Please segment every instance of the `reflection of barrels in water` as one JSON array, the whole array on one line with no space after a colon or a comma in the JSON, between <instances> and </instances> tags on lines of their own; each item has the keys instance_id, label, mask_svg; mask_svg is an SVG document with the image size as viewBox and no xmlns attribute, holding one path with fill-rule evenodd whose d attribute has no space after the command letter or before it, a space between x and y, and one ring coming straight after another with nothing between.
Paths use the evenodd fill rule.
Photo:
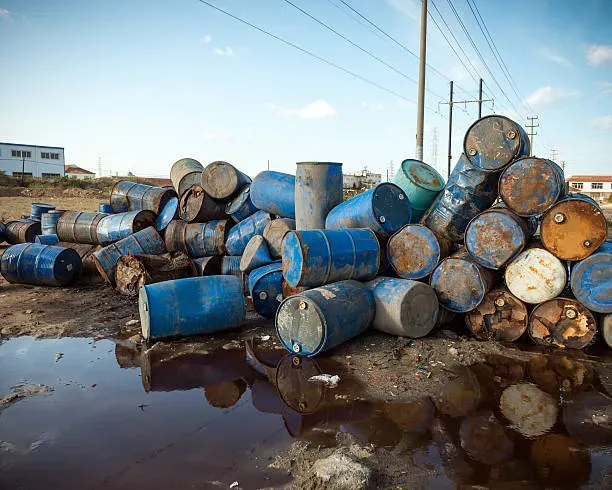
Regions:
<instances>
[{"instance_id":1,"label":"reflection of barrels in water","mask_svg":"<svg viewBox=\"0 0 612 490\"><path fill-rule=\"evenodd\" d=\"M593 392L584 392L567 400L563 408L563 421L566 429L572 438L579 441L588 446L608 445L612 443L612 399L599 393Z\"/></svg>"},{"instance_id":2,"label":"reflection of barrels in water","mask_svg":"<svg viewBox=\"0 0 612 490\"><path fill-rule=\"evenodd\" d=\"M591 463L589 451L577 442L564 435L555 433L543 436L535 441L531 449L531 460L534 465L538 479L548 487L552 486L556 487L560 486L576 488L589 481L591 470Z\"/></svg>"},{"instance_id":3,"label":"reflection of barrels in water","mask_svg":"<svg viewBox=\"0 0 612 490\"><path fill-rule=\"evenodd\" d=\"M538 355L530 360L529 365L529 375L532 381L542 390L556 397L561 393L565 396L573 392L581 391L593 381L594 375L591 367L579 360L573 359L568 356L561 353L556 353L555 355L549 356Z\"/></svg>"},{"instance_id":4,"label":"reflection of barrels in water","mask_svg":"<svg viewBox=\"0 0 612 490\"><path fill-rule=\"evenodd\" d=\"M237 379L238 380L224 382L204 388L204 394L206 399L210 405L216 408L229 408L237 403L246 389L246 385L245 381L241 379Z\"/></svg>"},{"instance_id":5,"label":"reflection of barrels in water","mask_svg":"<svg viewBox=\"0 0 612 490\"><path fill-rule=\"evenodd\" d=\"M552 428L556 422L558 413L557 402L552 396L539 389L535 384L529 383L519 383L509 387L502 393L500 401L500 408L503 415L513 424L513 428L526 437L530 438L539 436L544 434Z\"/></svg>"},{"instance_id":6,"label":"reflection of barrels in water","mask_svg":"<svg viewBox=\"0 0 612 490\"><path fill-rule=\"evenodd\" d=\"M432 438L433 442L439 453L442 463L447 474L457 483L465 483L470 482L474 473L474 469L466 457L464 452L459 449L448 428L443 420L436 418L433 422L431 429Z\"/></svg>"},{"instance_id":7,"label":"reflection of barrels in water","mask_svg":"<svg viewBox=\"0 0 612 490\"><path fill-rule=\"evenodd\" d=\"M384 409L386 416L394 422L402 431L409 432L423 432L429 429L433 421L435 410L434 406L429 397L424 397L414 401L408 402L390 402L386 403Z\"/></svg>"},{"instance_id":8,"label":"reflection of barrels in water","mask_svg":"<svg viewBox=\"0 0 612 490\"><path fill-rule=\"evenodd\" d=\"M437 394L433 394L432 398L438 411L445 415L452 417L462 417L473 411L479 404L481 396L479 383L475 375L467 367L459 367L453 373L455 377L448 380L450 381L440 389Z\"/></svg>"},{"instance_id":9,"label":"reflection of barrels in water","mask_svg":"<svg viewBox=\"0 0 612 490\"><path fill-rule=\"evenodd\" d=\"M504 429L496 418L492 411L482 411L477 413L469 415L463 420L460 426L460 433L461 445L471 458L478 462L484 463L490 465L497 464L510 458L514 452L514 446L512 442L506 434Z\"/></svg>"}]
</instances>

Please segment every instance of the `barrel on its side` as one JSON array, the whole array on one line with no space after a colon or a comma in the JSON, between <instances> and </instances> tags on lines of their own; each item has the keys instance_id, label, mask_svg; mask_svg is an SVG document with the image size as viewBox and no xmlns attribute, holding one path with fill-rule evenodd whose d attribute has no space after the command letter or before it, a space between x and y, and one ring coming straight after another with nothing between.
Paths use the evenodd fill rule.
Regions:
<instances>
[{"instance_id":1,"label":"barrel on its side","mask_svg":"<svg viewBox=\"0 0 612 490\"><path fill-rule=\"evenodd\" d=\"M279 218L281 219L276 219L269 222L264 229L263 236L267 244L272 258L280 258L282 253L282 241L287 232L297 229L295 220L288 218Z\"/></svg>"},{"instance_id":2,"label":"barrel on its side","mask_svg":"<svg viewBox=\"0 0 612 490\"><path fill-rule=\"evenodd\" d=\"M109 214L113 214L113 210L112 206L108 203L100 203L98 207L98 212L100 213Z\"/></svg>"},{"instance_id":3,"label":"barrel on its side","mask_svg":"<svg viewBox=\"0 0 612 490\"><path fill-rule=\"evenodd\" d=\"M56 207L53 205L41 203L31 203L31 209L30 218L37 221L41 221L42 215L52 210L55 210Z\"/></svg>"},{"instance_id":4,"label":"barrel on its side","mask_svg":"<svg viewBox=\"0 0 612 490\"><path fill-rule=\"evenodd\" d=\"M215 161L206 166L202 172L201 177L201 186L208 195L214 199L224 202L231 200L244 185L251 183L251 179L245 174L241 172L228 162L220 161Z\"/></svg>"},{"instance_id":5,"label":"barrel on its side","mask_svg":"<svg viewBox=\"0 0 612 490\"><path fill-rule=\"evenodd\" d=\"M252 202L257 208L282 217L295 219L295 177L289 174L273 171L263 171L256 176L251 185L250 190Z\"/></svg>"},{"instance_id":6,"label":"barrel on its side","mask_svg":"<svg viewBox=\"0 0 612 490\"><path fill-rule=\"evenodd\" d=\"M0 268L2 275L8 282L52 286L65 286L71 284L79 277L82 266L80 257L74 250L53 246L32 243L21 243L8 248L2 255L0 261Z\"/></svg>"},{"instance_id":7,"label":"barrel on its side","mask_svg":"<svg viewBox=\"0 0 612 490\"><path fill-rule=\"evenodd\" d=\"M155 224L156 230L161 233L164 233L168 225L176 218L178 214L179 202L178 198L174 197L169 199L163 207L157 217Z\"/></svg>"},{"instance_id":8,"label":"barrel on its side","mask_svg":"<svg viewBox=\"0 0 612 490\"><path fill-rule=\"evenodd\" d=\"M418 160L406 159L401 163L400 168L394 177L392 182L401 188L407 196L414 211L420 212L421 216L429 208L438 195L444 188L445 182L442 176L432 167ZM417 221L413 217L413 222Z\"/></svg>"},{"instance_id":9,"label":"barrel on its side","mask_svg":"<svg viewBox=\"0 0 612 490\"><path fill-rule=\"evenodd\" d=\"M41 222L29 220L27 221L14 221L7 223L5 228L6 240L9 244L28 243L33 243L36 236L41 234Z\"/></svg>"},{"instance_id":10,"label":"barrel on its side","mask_svg":"<svg viewBox=\"0 0 612 490\"><path fill-rule=\"evenodd\" d=\"M218 255L226 255L225 242L228 232L229 220L222 220L210 221L207 223L188 223L178 220L174 220L167 228L165 234L165 241L168 251L182 251L188 254L192 258L204 257Z\"/></svg>"},{"instance_id":11,"label":"barrel on its side","mask_svg":"<svg viewBox=\"0 0 612 490\"><path fill-rule=\"evenodd\" d=\"M60 240L74 243L95 244L99 244L97 229L100 222L109 215L101 213L87 213L75 211L66 211L59 217L56 227L58 236Z\"/></svg>"},{"instance_id":12,"label":"barrel on its side","mask_svg":"<svg viewBox=\"0 0 612 490\"><path fill-rule=\"evenodd\" d=\"M63 210L50 210L42 214L41 221L41 229L43 235L57 235L57 223L59 219L64 212Z\"/></svg>"},{"instance_id":13,"label":"barrel on its side","mask_svg":"<svg viewBox=\"0 0 612 490\"><path fill-rule=\"evenodd\" d=\"M504 288L496 288L488 293L480 304L465 316L466 325L475 337L481 340L514 341L521 337L526 330L528 323L528 313L524 304L517 298Z\"/></svg>"},{"instance_id":14,"label":"barrel on its side","mask_svg":"<svg viewBox=\"0 0 612 490\"><path fill-rule=\"evenodd\" d=\"M139 292L139 307L143 339L154 340L164 338L208 334L240 326L245 321L246 311L241 280L233 276L208 276L174 280L143 286Z\"/></svg>"},{"instance_id":15,"label":"barrel on its side","mask_svg":"<svg viewBox=\"0 0 612 490\"><path fill-rule=\"evenodd\" d=\"M106 216L100 220L97 226L97 243L105 246L120 240L141 230L151 226L155 226L157 216L152 211L144 210L113 214Z\"/></svg>"},{"instance_id":16,"label":"barrel on its side","mask_svg":"<svg viewBox=\"0 0 612 490\"><path fill-rule=\"evenodd\" d=\"M65 242L59 241L55 246L72 249L80 256L82 263L82 275L97 275L98 273L94 259L93 254L101 249L102 247L98 245L84 244Z\"/></svg>"},{"instance_id":17,"label":"barrel on its side","mask_svg":"<svg viewBox=\"0 0 612 490\"><path fill-rule=\"evenodd\" d=\"M245 219L253 214L258 210L251 200L250 191L250 184L240 189L238 193L227 205L225 211L237 223Z\"/></svg>"},{"instance_id":18,"label":"barrel on its side","mask_svg":"<svg viewBox=\"0 0 612 490\"><path fill-rule=\"evenodd\" d=\"M332 162L297 162L295 181L295 210L296 228L301 230L324 229L326 217L332 209L343 202L343 186L342 163Z\"/></svg>"},{"instance_id":19,"label":"barrel on its side","mask_svg":"<svg viewBox=\"0 0 612 490\"><path fill-rule=\"evenodd\" d=\"M186 191L194 185L199 185L201 180L201 174L204 168L201 163L194 159L190 158L184 158L175 162L172 166L170 172L170 176L173 186L179 197L182 197Z\"/></svg>"},{"instance_id":20,"label":"barrel on its side","mask_svg":"<svg viewBox=\"0 0 612 490\"><path fill-rule=\"evenodd\" d=\"M178 197L174 189L162 187L156 187L129 181L119 181L112 187L110 199L110 203L115 213L139 210L150 210L158 215L170 199Z\"/></svg>"},{"instance_id":21,"label":"barrel on its side","mask_svg":"<svg viewBox=\"0 0 612 490\"><path fill-rule=\"evenodd\" d=\"M221 275L221 266L222 256L211 256L209 257L205 257L197 258L192 260L192 274L195 276Z\"/></svg>"},{"instance_id":22,"label":"barrel on its side","mask_svg":"<svg viewBox=\"0 0 612 490\"><path fill-rule=\"evenodd\" d=\"M196 222L201 223L213 220L226 219L227 215L225 211L225 205L211 198L200 185L194 185L184 192L180 200L179 213L179 217L183 220L190 223Z\"/></svg>"},{"instance_id":23,"label":"barrel on its side","mask_svg":"<svg viewBox=\"0 0 612 490\"><path fill-rule=\"evenodd\" d=\"M59 242L59 238L54 234L45 234L41 235L37 235L34 242L35 243L46 245L54 245L58 243Z\"/></svg>"},{"instance_id":24,"label":"barrel on its side","mask_svg":"<svg viewBox=\"0 0 612 490\"><path fill-rule=\"evenodd\" d=\"M242 271L240 270L240 266L241 256L224 256L221 260L221 268L220 275L233 275L240 278L242 277Z\"/></svg>"},{"instance_id":25,"label":"barrel on its side","mask_svg":"<svg viewBox=\"0 0 612 490\"><path fill-rule=\"evenodd\" d=\"M245 219L232 228L227 235L225 246L229 255L242 255L249 241L253 236L262 234L266 226L272 219L270 215L267 211L260 210Z\"/></svg>"},{"instance_id":26,"label":"barrel on its side","mask_svg":"<svg viewBox=\"0 0 612 490\"><path fill-rule=\"evenodd\" d=\"M0 243L6 241L6 225L0 221Z\"/></svg>"},{"instance_id":27,"label":"barrel on its side","mask_svg":"<svg viewBox=\"0 0 612 490\"><path fill-rule=\"evenodd\" d=\"M264 266L273 262L274 261L270 256L269 250L262 235L254 235L249 241L241 257L240 270L247 273L254 269Z\"/></svg>"},{"instance_id":28,"label":"barrel on its side","mask_svg":"<svg viewBox=\"0 0 612 490\"><path fill-rule=\"evenodd\" d=\"M267 318L274 318L277 310L283 298L282 291L282 266L280 262L275 262L253 270L249 275L248 282L249 293L252 298L254 309L261 315Z\"/></svg>"},{"instance_id":29,"label":"barrel on its side","mask_svg":"<svg viewBox=\"0 0 612 490\"><path fill-rule=\"evenodd\" d=\"M287 298L282 302L276 314L275 323L279 340L288 351L297 353L311 357L351 339L364 332L372 322L375 312L375 304L373 296L366 286L356 281L347 280L309 290Z\"/></svg>"},{"instance_id":30,"label":"barrel on its side","mask_svg":"<svg viewBox=\"0 0 612 490\"><path fill-rule=\"evenodd\" d=\"M571 289L576 298L584 305L591 310L600 313L612 313L612 241L605 241L597 251L587 258L575 264L571 272L571 278L570 283Z\"/></svg>"},{"instance_id":31,"label":"barrel on its side","mask_svg":"<svg viewBox=\"0 0 612 490\"><path fill-rule=\"evenodd\" d=\"M601 330L602 336L604 340L608 347L612 348L612 312L602 316L601 321Z\"/></svg>"}]
</instances>

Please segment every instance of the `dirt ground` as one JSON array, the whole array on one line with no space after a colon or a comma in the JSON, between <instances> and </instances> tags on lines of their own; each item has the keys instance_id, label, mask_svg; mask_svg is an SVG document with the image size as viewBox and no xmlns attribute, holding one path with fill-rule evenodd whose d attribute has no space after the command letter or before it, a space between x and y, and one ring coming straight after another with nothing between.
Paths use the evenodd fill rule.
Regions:
<instances>
[{"instance_id":1,"label":"dirt ground","mask_svg":"<svg viewBox=\"0 0 612 490\"><path fill-rule=\"evenodd\" d=\"M16 196L8 197L0 195L0 221L5 222L18 219L24 216L29 216L32 202L38 196L32 196L28 197L22 196ZM43 198L45 203L56 206L56 209L71 210L78 210L88 212L93 212L98 210L99 203L107 201L103 198L79 197L50 197L45 195Z\"/></svg>"}]
</instances>

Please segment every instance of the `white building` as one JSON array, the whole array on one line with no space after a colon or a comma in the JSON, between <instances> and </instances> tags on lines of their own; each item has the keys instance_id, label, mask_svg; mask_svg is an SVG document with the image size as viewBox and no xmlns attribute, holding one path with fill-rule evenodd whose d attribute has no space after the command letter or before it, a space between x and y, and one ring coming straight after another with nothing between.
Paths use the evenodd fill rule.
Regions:
<instances>
[{"instance_id":1,"label":"white building","mask_svg":"<svg viewBox=\"0 0 612 490\"><path fill-rule=\"evenodd\" d=\"M55 177L62 177L65 175L64 168L65 163L64 148L58 147L18 144L10 143L0 143L0 172L4 172L8 176L20 177L23 172L26 177L38 177L42 178Z\"/></svg>"},{"instance_id":2,"label":"white building","mask_svg":"<svg viewBox=\"0 0 612 490\"><path fill-rule=\"evenodd\" d=\"M362 189L364 188L369 189L381 183L381 174L373 173L365 169L360 172L356 172L351 174L343 174L343 189Z\"/></svg>"},{"instance_id":3,"label":"white building","mask_svg":"<svg viewBox=\"0 0 612 490\"><path fill-rule=\"evenodd\" d=\"M570 192L579 192L585 194L598 201L603 201L612 198L612 175L605 176L599 175L577 175L566 178L566 182L568 183Z\"/></svg>"},{"instance_id":4,"label":"white building","mask_svg":"<svg viewBox=\"0 0 612 490\"><path fill-rule=\"evenodd\" d=\"M80 180L89 180L95 178L95 173L82 168L75 165L68 164L65 168L65 172L66 176L70 178L74 178Z\"/></svg>"}]
</instances>

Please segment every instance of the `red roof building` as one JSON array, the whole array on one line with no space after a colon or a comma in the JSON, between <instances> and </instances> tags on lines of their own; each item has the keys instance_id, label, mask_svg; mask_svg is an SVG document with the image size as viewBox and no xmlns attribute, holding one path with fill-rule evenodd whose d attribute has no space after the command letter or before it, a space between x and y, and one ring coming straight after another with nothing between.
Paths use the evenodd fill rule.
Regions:
<instances>
[{"instance_id":1,"label":"red roof building","mask_svg":"<svg viewBox=\"0 0 612 490\"><path fill-rule=\"evenodd\" d=\"M612 197L612 175L577 175L566 178L570 192L580 192L602 202Z\"/></svg>"},{"instance_id":2,"label":"red roof building","mask_svg":"<svg viewBox=\"0 0 612 490\"><path fill-rule=\"evenodd\" d=\"M69 164L65 166L65 173L67 177L75 178L83 180L84 179L91 179L95 178L95 173L74 165Z\"/></svg>"}]
</instances>

